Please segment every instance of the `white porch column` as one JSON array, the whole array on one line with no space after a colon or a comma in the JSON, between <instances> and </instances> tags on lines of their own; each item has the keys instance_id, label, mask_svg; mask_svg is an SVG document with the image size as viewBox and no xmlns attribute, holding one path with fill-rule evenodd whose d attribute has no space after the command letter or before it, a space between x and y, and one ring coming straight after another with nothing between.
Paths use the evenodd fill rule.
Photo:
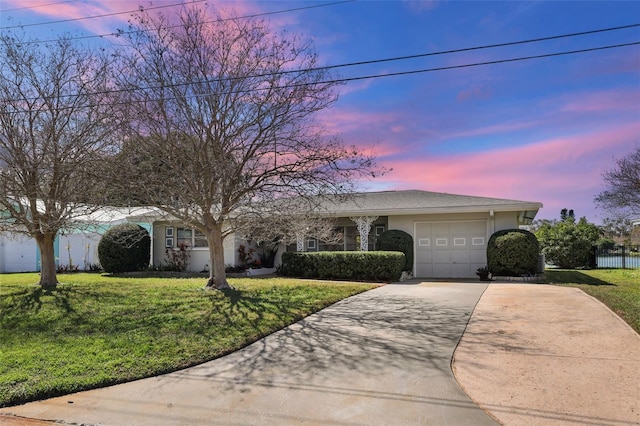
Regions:
<instances>
[{"instance_id":1,"label":"white porch column","mask_svg":"<svg viewBox=\"0 0 640 426\"><path fill-rule=\"evenodd\" d=\"M304 234L299 232L297 232L296 235L297 249L296 247L297 252L303 252L305 249Z\"/></svg>"},{"instance_id":2,"label":"white porch column","mask_svg":"<svg viewBox=\"0 0 640 426\"><path fill-rule=\"evenodd\" d=\"M350 219L356 223L360 237L360 251L368 251L368 237L371 225L376 219L377 221L378 216L360 216L358 217L350 217Z\"/></svg>"}]
</instances>

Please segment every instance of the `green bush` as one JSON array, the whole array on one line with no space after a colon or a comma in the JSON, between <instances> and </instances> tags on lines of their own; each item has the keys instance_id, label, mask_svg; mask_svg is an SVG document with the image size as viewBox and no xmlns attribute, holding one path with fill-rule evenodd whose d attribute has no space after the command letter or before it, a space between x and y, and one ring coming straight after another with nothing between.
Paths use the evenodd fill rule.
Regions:
<instances>
[{"instance_id":1,"label":"green bush","mask_svg":"<svg viewBox=\"0 0 640 426\"><path fill-rule=\"evenodd\" d=\"M150 259L150 251L151 243L149 234L147 230L137 224L125 223L110 228L101 238L98 245L98 253L101 265L105 272L112 273L137 271L148 267Z\"/></svg>"},{"instance_id":2,"label":"green bush","mask_svg":"<svg viewBox=\"0 0 640 426\"><path fill-rule=\"evenodd\" d=\"M405 262L405 255L400 252L378 251L336 251L332 252L283 252L281 270L282 274L286 276L309 278L388 282L397 281L401 276Z\"/></svg>"},{"instance_id":3,"label":"green bush","mask_svg":"<svg viewBox=\"0 0 640 426\"><path fill-rule=\"evenodd\" d=\"M490 272L494 275L518 276L535 274L537 272L539 255L540 250L538 241L535 235L528 231L517 229L509 229L495 232L489 239L487 247L487 265Z\"/></svg>"},{"instance_id":4,"label":"green bush","mask_svg":"<svg viewBox=\"0 0 640 426\"><path fill-rule=\"evenodd\" d=\"M378 250L385 251L399 251L405 254L405 262L403 270L409 272L413 272L413 261L414 257L413 250L413 239L411 235L401 230L389 230L384 232L377 237L376 246Z\"/></svg>"},{"instance_id":5,"label":"green bush","mask_svg":"<svg viewBox=\"0 0 640 426\"><path fill-rule=\"evenodd\" d=\"M589 223L585 217L580 218L577 223L573 217L570 217L565 220L555 223L543 224L536 232L536 236L540 244L541 250L544 255L547 262L563 269L572 269L580 267L588 267L592 261L593 253L593 247L597 242L600 237L600 230L596 225Z\"/></svg>"}]
</instances>

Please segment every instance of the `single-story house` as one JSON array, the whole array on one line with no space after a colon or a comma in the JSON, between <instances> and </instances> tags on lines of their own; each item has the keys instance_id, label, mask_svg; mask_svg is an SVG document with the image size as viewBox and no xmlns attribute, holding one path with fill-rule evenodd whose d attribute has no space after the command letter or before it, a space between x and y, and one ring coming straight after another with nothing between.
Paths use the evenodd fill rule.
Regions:
<instances>
[{"instance_id":1,"label":"single-story house","mask_svg":"<svg viewBox=\"0 0 640 426\"><path fill-rule=\"evenodd\" d=\"M522 201L431 192L418 190L403 190L359 193L345 201L325 204L322 215L332 218L342 237L342 242L327 244L311 235L301 236L296 244L280 248L277 263L283 251L376 250L376 237L386 230L395 229L405 231L414 238L414 277L427 277L474 278L478 268L486 265L486 250L488 239L495 231L523 227L531 223L542 206L539 202ZM203 234L176 221L146 215L130 217L132 221L151 223L152 249L152 262L156 267L163 263L166 248L176 248L183 242L191 248L189 267L194 271L209 270L208 246ZM238 248L242 245L247 246L251 244L239 235L233 234L224 241L225 264L234 265L239 263Z\"/></svg>"},{"instance_id":2,"label":"single-story house","mask_svg":"<svg viewBox=\"0 0 640 426\"><path fill-rule=\"evenodd\" d=\"M322 215L332 218L342 237L338 243L327 244L310 235L301 235L296 244L280 248L276 263L284 250L310 251L333 250L376 250L376 237L385 231L393 229L405 231L414 238L414 277L474 278L477 269L486 265L486 249L488 239L495 231L522 227L530 224L542 206L540 202L522 201L441 193L417 190L361 192L345 200L325 204ZM145 224L150 233L152 241L151 264L157 267L165 263L166 249L175 249L185 242L190 248L189 270L202 271L209 269L209 257L206 239L199 232L152 209L138 211L132 211L116 220ZM233 233L224 242L225 264L236 265L240 262L238 248L252 244L239 235ZM61 263L67 257L80 259L92 264L97 257L91 253L67 256L65 243L61 238L59 249ZM2 248L0 248L0 272L14 270L5 266L16 260L8 259L2 260ZM85 250L89 243L79 240L70 247L78 246ZM95 232L90 243L96 246L99 232ZM14 253L14 248L3 252Z\"/></svg>"},{"instance_id":3,"label":"single-story house","mask_svg":"<svg viewBox=\"0 0 640 426\"><path fill-rule=\"evenodd\" d=\"M414 277L425 277L475 278L477 269L486 265L486 250L488 239L495 231L522 227L530 224L542 206L539 202L522 201L411 190L362 193L333 207L332 212L337 219L338 225L343 227L343 250L375 248L376 236L387 230L393 229L405 231L414 238ZM330 249L309 235L304 242L304 250L310 251Z\"/></svg>"}]
</instances>

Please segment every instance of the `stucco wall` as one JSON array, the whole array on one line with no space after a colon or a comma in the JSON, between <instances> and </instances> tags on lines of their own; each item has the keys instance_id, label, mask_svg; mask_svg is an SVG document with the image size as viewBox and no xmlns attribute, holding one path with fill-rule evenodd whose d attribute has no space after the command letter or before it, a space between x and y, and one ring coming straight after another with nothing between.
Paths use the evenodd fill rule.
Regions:
<instances>
[{"instance_id":1,"label":"stucco wall","mask_svg":"<svg viewBox=\"0 0 640 426\"><path fill-rule=\"evenodd\" d=\"M183 225L173 222L156 222L153 227L153 253L152 262L153 266L158 267L166 263L165 244L167 236L166 231L166 227L172 227L176 233L176 227L182 227ZM205 270L210 270L209 251L208 247L195 247L190 250L190 258L188 266L188 270L199 272ZM235 265L237 262L236 236L232 235L224 240L224 253L225 265ZM176 238L175 234L172 238Z\"/></svg>"}]
</instances>

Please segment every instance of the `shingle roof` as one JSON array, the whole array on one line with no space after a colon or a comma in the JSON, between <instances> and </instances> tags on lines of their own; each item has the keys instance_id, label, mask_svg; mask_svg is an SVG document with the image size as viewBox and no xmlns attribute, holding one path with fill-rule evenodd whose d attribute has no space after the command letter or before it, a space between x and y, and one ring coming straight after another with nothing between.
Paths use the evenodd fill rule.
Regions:
<instances>
[{"instance_id":1,"label":"shingle roof","mask_svg":"<svg viewBox=\"0 0 640 426\"><path fill-rule=\"evenodd\" d=\"M352 197L332 204L324 204L326 210L338 215L359 214L376 214L380 215L399 214L466 212L511 211L528 211L535 212L542 207L542 203L536 202L463 195L414 190L401 190L399 191L389 191L358 193Z\"/></svg>"}]
</instances>

